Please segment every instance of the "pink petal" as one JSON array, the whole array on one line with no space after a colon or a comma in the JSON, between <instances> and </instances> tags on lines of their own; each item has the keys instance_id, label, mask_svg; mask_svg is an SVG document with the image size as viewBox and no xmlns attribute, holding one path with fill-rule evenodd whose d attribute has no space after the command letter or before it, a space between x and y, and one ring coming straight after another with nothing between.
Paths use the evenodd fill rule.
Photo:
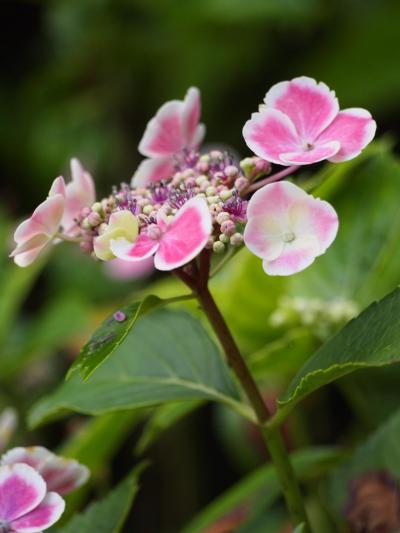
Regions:
<instances>
[{"instance_id":1,"label":"pink petal","mask_svg":"<svg viewBox=\"0 0 400 533\"><path fill-rule=\"evenodd\" d=\"M211 233L212 227L211 217L207 203L202 197L196 197L189 200L180 208L166 232L161 239L159 248L156 253L155 258L155 267L160 270L168 271L181 266L192 260L205 246Z\"/></svg>"},{"instance_id":2,"label":"pink petal","mask_svg":"<svg viewBox=\"0 0 400 533\"><path fill-rule=\"evenodd\" d=\"M19 244L17 246L10 255L10 257L13 257L15 264L21 267L26 267L33 263L48 243L50 242L51 238L43 234L39 234L26 241Z\"/></svg>"},{"instance_id":3,"label":"pink petal","mask_svg":"<svg viewBox=\"0 0 400 533\"><path fill-rule=\"evenodd\" d=\"M337 214L333 207L328 202L309 196L306 199L295 202L291 207L289 211L289 216L290 224L295 234L300 237L312 237L317 239L320 248L316 251L316 255L322 255L334 240L337 234L339 222Z\"/></svg>"},{"instance_id":4,"label":"pink petal","mask_svg":"<svg viewBox=\"0 0 400 533\"><path fill-rule=\"evenodd\" d=\"M285 244L284 250L280 256L275 260L269 261L266 259L263 260L263 267L265 272L270 275L288 276L294 274L303 270L309 266L314 262L318 248L318 241L312 237L307 239L296 239L293 243Z\"/></svg>"},{"instance_id":5,"label":"pink petal","mask_svg":"<svg viewBox=\"0 0 400 533\"><path fill-rule=\"evenodd\" d=\"M139 145L139 152L148 157L157 157L171 155L178 152L185 147L185 141L182 120L183 102L175 100L166 103L158 110L154 118L149 121L142 139Z\"/></svg>"},{"instance_id":6,"label":"pink petal","mask_svg":"<svg viewBox=\"0 0 400 533\"><path fill-rule=\"evenodd\" d=\"M46 485L42 477L31 467L25 464L16 464L12 465L5 465L0 467L0 519L8 522L16 519L30 512L38 506L45 496L46 492Z\"/></svg>"},{"instance_id":7,"label":"pink petal","mask_svg":"<svg viewBox=\"0 0 400 533\"><path fill-rule=\"evenodd\" d=\"M58 231L64 210L64 197L60 194L56 194L53 196L49 197L36 208L31 217L19 225L14 234L14 240L18 243L25 241L36 235L43 233L49 236L53 236Z\"/></svg>"},{"instance_id":8,"label":"pink petal","mask_svg":"<svg viewBox=\"0 0 400 533\"><path fill-rule=\"evenodd\" d=\"M53 457L46 461L40 469L40 473L46 482L48 490L55 492L61 495L65 495L78 488L88 480L89 476L89 471L87 467L78 463L76 460L65 458L53 455Z\"/></svg>"},{"instance_id":9,"label":"pink petal","mask_svg":"<svg viewBox=\"0 0 400 533\"><path fill-rule=\"evenodd\" d=\"M95 187L93 179L89 173L82 166L78 159L74 158L71 161L71 172L72 180L66 187L66 191L65 212L62 220L62 224L66 233L68 233L77 226L75 220L78 216L84 207L90 207L95 201Z\"/></svg>"},{"instance_id":10,"label":"pink petal","mask_svg":"<svg viewBox=\"0 0 400 533\"><path fill-rule=\"evenodd\" d=\"M300 137L305 141L314 141L319 134L330 124L337 114L339 110L339 106L334 91L330 91L328 87L323 83L317 83L314 79L303 76L289 81L278 83L271 88L266 95L264 101L267 106L277 109L284 113L290 118L296 129Z\"/></svg>"},{"instance_id":11,"label":"pink petal","mask_svg":"<svg viewBox=\"0 0 400 533\"><path fill-rule=\"evenodd\" d=\"M173 157L169 156L159 157L147 159L141 162L132 179L132 186L137 187L145 187L150 184L170 177L176 173Z\"/></svg>"},{"instance_id":12,"label":"pink petal","mask_svg":"<svg viewBox=\"0 0 400 533\"><path fill-rule=\"evenodd\" d=\"M248 220L244 233L244 243L251 252L259 257L270 260L276 259L282 253L284 245L282 238L282 234L284 230L281 219L271 214L266 213L263 215L253 217Z\"/></svg>"},{"instance_id":13,"label":"pink petal","mask_svg":"<svg viewBox=\"0 0 400 533\"><path fill-rule=\"evenodd\" d=\"M186 141L186 146L189 148L197 148L201 142L205 132L203 125L199 130L199 124L201 109L200 92L198 88L192 87L188 90L183 103L183 111L182 116L184 137Z\"/></svg>"},{"instance_id":14,"label":"pink petal","mask_svg":"<svg viewBox=\"0 0 400 533\"><path fill-rule=\"evenodd\" d=\"M66 187L64 179L61 175L54 180L50 189L48 197L49 196L53 196L56 194L60 194L65 197L66 189Z\"/></svg>"},{"instance_id":15,"label":"pink petal","mask_svg":"<svg viewBox=\"0 0 400 533\"><path fill-rule=\"evenodd\" d=\"M295 201L308 198L307 193L297 186L287 181L283 181L266 185L254 193L247 206L247 216L249 220L252 217L268 214L272 214L278 218L278 219L286 216L289 208Z\"/></svg>"},{"instance_id":16,"label":"pink petal","mask_svg":"<svg viewBox=\"0 0 400 533\"><path fill-rule=\"evenodd\" d=\"M335 119L322 133L318 139L318 143L334 140L340 142L340 149L336 154L329 158L330 161L335 162L345 161L356 157L362 150L374 137L376 130L376 123L372 118L370 113L364 109L358 108L350 108L339 113Z\"/></svg>"},{"instance_id":17,"label":"pink petal","mask_svg":"<svg viewBox=\"0 0 400 533\"><path fill-rule=\"evenodd\" d=\"M153 239L150 239L145 233L141 233L133 244L126 239L122 238L111 240L110 247L111 251L116 257L125 261L134 262L140 261L154 254L159 246L159 242Z\"/></svg>"},{"instance_id":18,"label":"pink petal","mask_svg":"<svg viewBox=\"0 0 400 533\"><path fill-rule=\"evenodd\" d=\"M314 148L304 151L300 151L288 153L284 153L280 155L282 163L292 165L296 165L311 164L327 159L331 158L340 151L340 143L336 141L328 142L319 144L317 143Z\"/></svg>"},{"instance_id":19,"label":"pink petal","mask_svg":"<svg viewBox=\"0 0 400 533\"><path fill-rule=\"evenodd\" d=\"M59 520L65 509L65 503L59 494L53 492L49 492L38 506L30 512L19 518L12 521L11 523L12 531L19 533L37 533L50 527Z\"/></svg>"},{"instance_id":20,"label":"pink petal","mask_svg":"<svg viewBox=\"0 0 400 533\"><path fill-rule=\"evenodd\" d=\"M248 147L258 156L268 161L278 164L285 164L280 157L281 153L296 152L301 151L302 142L298 135L294 126L289 117L277 109L267 108L261 112L253 114L251 119L246 122L243 129L243 136Z\"/></svg>"},{"instance_id":21,"label":"pink petal","mask_svg":"<svg viewBox=\"0 0 400 533\"><path fill-rule=\"evenodd\" d=\"M55 456L52 452L41 446L32 446L28 447L16 447L6 452L1 458L1 466L6 464L11 465L17 463L23 463L28 465L38 470L39 470L44 463Z\"/></svg>"},{"instance_id":22,"label":"pink petal","mask_svg":"<svg viewBox=\"0 0 400 533\"><path fill-rule=\"evenodd\" d=\"M154 270L154 261L151 256L141 261L132 263L121 259L116 259L106 262L105 265L106 271L110 277L120 280L138 279L151 274Z\"/></svg>"}]
</instances>

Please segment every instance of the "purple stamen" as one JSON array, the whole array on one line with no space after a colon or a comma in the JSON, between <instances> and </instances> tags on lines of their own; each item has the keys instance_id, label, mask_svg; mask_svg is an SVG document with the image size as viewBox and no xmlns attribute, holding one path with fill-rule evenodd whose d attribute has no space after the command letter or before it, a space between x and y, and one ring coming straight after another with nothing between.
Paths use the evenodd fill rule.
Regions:
<instances>
[{"instance_id":1,"label":"purple stamen","mask_svg":"<svg viewBox=\"0 0 400 533\"><path fill-rule=\"evenodd\" d=\"M172 189L169 193L169 204L174 208L178 209L182 207L188 200L194 196L194 194L192 190L188 190Z\"/></svg>"},{"instance_id":2,"label":"purple stamen","mask_svg":"<svg viewBox=\"0 0 400 533\"><path fill-rule=\"evenodd\" d=\"M244 221L246 218L247 205L247 201L243 200L235 189L231 198L224 203L223 210L227 212L233 216L237 220Z\"/></svg>"}]
</instances>

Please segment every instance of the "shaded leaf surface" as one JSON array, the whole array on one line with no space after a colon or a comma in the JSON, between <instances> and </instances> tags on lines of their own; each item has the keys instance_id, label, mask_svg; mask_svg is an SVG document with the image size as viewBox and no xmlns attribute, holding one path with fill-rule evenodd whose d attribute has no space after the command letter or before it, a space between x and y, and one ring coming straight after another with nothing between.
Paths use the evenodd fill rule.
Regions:
<instances>
[{"instance_id":1,"label":"shaded leaf surface","mask_svg":"<svg viewBox=\"0 0 400 533\"><path fill-rule=\"evenodd\" d=\"M247 412L247 407L240 403L236 387L217 347L198 320L183 311L160 310L142 318L129 334L125 342L118 347L113 357L108 359L88 382L82 382L78 375L62 385L51 395L39 402L31 412L30 422L34 425L61 415L70 410L91 414L99 414L112 411L138 408L182 400L209 399L222 402Z\"/></svg>"},{"instance_id":2,"label":"shaded leaf surface","mask_svg":"<svg viewBox=\"0 0 400 533\"><path fill-rule=\"evenodd\" d=\"M357 369L382 366L400 362L400 289L396 289L381 301L370 305L360 316L350 322L335 336L323 345L303 367L295 377L286 393L280 400L280 404L283 409L289 409L301 399L315 390Z\"/></svg>"}]
</instances>

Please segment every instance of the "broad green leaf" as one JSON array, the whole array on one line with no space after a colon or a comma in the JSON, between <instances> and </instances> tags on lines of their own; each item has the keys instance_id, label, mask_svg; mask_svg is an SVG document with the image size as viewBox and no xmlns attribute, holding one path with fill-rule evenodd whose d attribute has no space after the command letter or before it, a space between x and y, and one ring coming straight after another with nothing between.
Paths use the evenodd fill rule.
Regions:
<instances>
[{"instance_id":1,"label":"broad green leaf","mask_svg":"<svg viewBox=\"0 0 400 533\"><path fill-rule=\"evenodd\" d=\"M254 509L272 504L280 494L280 486L273 466L269 463L251 473L216 499L204 509L184 528L183 533L201 533L209 526L241 505L249 505ZM337 448L320 447L301 450L293 453L291 457L292 463L297 476L301 479L307 479L321 476L335 464L342 454Z\"/></svg>"},{"instance_id":2,"label":"broad green leaf","mask_svg":"<svg viewBox=\"0 0 400 533\"><path fill-rule=\"evenodd\" d=\"M91 475L87 483L83 485L80 489L68 495L68 503L65 511L62 520L71 516L76 509L80 507L87 494L104 474L112 458L124 441L127 435L136 427L143 417L143 413L138 411L121 411L100 416L87 421L81 429L74 434L58 451L61 455L75 459L84 464L90 469Z\"/></svg>"},{"instance_id":3,"label":"broad green leaf","mask_svg":"<svg viewBox=\"0 0 400 533\"><path fill-rule=\"evenodd\" d=\"M166 300L162 300L156 296L150 295L140 302L136 302L122 307L117 311L121 318L117 318L115 313L106 319L94 333L82 349L79 355L71 367L67 376L67 380L77 369L85 380L109 357L124 340L139 318L148 313L163 305L188 298L187 297L179 298L171 298Z\"/></svg>"},{"instance_id":4,"label":"broad green leaf","mask_svg":"<svg viewBox=\"0 0 400 533\"><path fill-rule=\"evenodd\" d=\"M208 399L225 403L248 415L250 409L240 402L237 390L226 365L215 343L204 329L200 322L185 312L162 309L141 318L122 344L116 350L113 357L108 359L87 382L82 382L78 375L62 385L51 395L38 402L31 412L30 421L32 425L37 425L47 420L61 416L70 410L90 414L101 414L113 411L140 408L184 400Z\"/></svg>"},{"instance_id":5,"label":"broad green leaf","mask_svg":"<svg viewBox=\"0 0 400 533\"><path fill-rule=\"evenodd\" d=\"M129 512L139 487L138 482L138 478L144 466L139 466L129 475L108 495L101 500L90 505L83 513L76 515L63 527L55 530L55 533L116 533L120 532Z\"/></svg>"},{"instance_id":6,"label":"broad green leaf","mask_svg":"<svg viewBox=\"0 0 400 533\"><path fill-rule=\"evenodd\" d=\"M305 524L303 523L301 524L300 524L294 529L293 533L304 533L306 531L305 526Z\"/></svg>"},{"instance_id":7,"label":"broad green leaf","mask_svg":"<svg viewBox=\"0 0 400 533\"><path fill-rule=\"evenodd\" d=\"M282 418L300 400L315 390L357 369L373 367L380 367L400 362L400 289L397 289L380 301L371 305L355 319L350 322L337 334L323 345L296 375L285 394L281 399L277 419Z\"/></svg>"},{"instance_id":8,"label":"broad green leaf","mask_svg":"<svg viewBox=\"0 0 400 533\"><path fill-rule=\"evenodd\" d=\"M364 474L376 472L386 472L389 476L398 481L400 478L400 449L399 445L400 435L400 411L397 411L392 417L372 434L361 444L355 449L350 458L337 467L331 475L327 484L327 490L328 502L330 506L336 513L340 513L344 509L349 497L349 487L351 480Z\"/></svg>"},{"instance_id":9,"label":"broad green leaf","mask_svg":"<svg viewBox=\"0 0 400 533\"><path fill-rule=\"evenodd\" d=\"M144 427L141 435L136 445L135 450L136 454L143 454L156 440L159 436L184 417L200 407L204 402L200 400L195 400L184 402L174 403L158 406L150 416Z\"/></svg>"}]
</instances>

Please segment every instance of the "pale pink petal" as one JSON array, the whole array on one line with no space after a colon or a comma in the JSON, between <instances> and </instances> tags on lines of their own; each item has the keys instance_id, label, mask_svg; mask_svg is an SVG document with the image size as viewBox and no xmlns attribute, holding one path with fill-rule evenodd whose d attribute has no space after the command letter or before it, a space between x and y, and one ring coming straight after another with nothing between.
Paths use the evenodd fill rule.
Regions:
<instances>
[{"instance_id":1,"label":"pale pink petal","mask_svg":"<svg viewBox=\"0 0 400 533\"><path fill-rule=\"evenodd\" d=\"M267 214L272 214L277 217L275 218L282 219L286 217L289 208L295 201L308 198L308 196L306 192L299 187L287 181L283 181L266 185L254 193L247 205L247 217L249 218Z\"/></svg>"},{"instance_id":2,"label":"pale pink petal","mask_svg":"<svg viewBox=\"0 0 400 533\"><path fill-rule=\"evenodd\" d=\"M159 157L147 159L141 162L132 179L132 187L145 187L154 182L155 182L172 177L176 173L173 156L166 156L164 157Z\"/></svg>"},{"instance_id":3,"label":"pale pink petal","mask_svg":"<svg viewBox=\"0 0 400 533\"><path fill-rule=\"evenodd\" d=\"M9 465L17 463L25 463L39 471L41 467L47 460L55 458L55 454L54 454L45 448L41 446L31 446L29 447L16 447L7 451L1 458L1 465L7 464Z\"/></svg>"},{"instance_id":4,"label":"pale pink petal","mask_svg":"<svg viewBox=\"0 0 400 533\"><path fill-rule=\"evenodd\" d=\"M149 121L142 139L139 145L139 152L148 157L155 157L171 155L180 151L185 145L185 141L182 120L183 102L175 100L166 103L158 110L154 118Z\"/></svg>"},{"instance_id":5,"label":"pale pink petal","mask_svg":"<svg viewBox=\"0 0 400 533\"><path fill-rule=\"evenodd\" d=\"M41 475L44 479L47 485L47 489L61 495L65 495L78 488L88 480L89 476L89 471L87 467L78 463L76 460L64 458L54 455L53 457L48 459L42 466L39 471Z\"/></svg>"},{"instance_id":6,"label":"pale pink petal","mask_svg":"<svg viewBox=\"0 0 400 533\"><path fill-rule=\"evenodd\" d=\"M84 207L90 207L95 201L95 185L92 177L83 167L79 160L75 158L72 158L70 163L72 180L66 187L66 193L65 210L62 222L64 229L67 234L77 229L76 226L76 219Z\"/></svg>"},{"instance_id":7,"label":"pale pink petal","mask_svg":"<svg viewBox=\"0 0 400 533\"><path fill-rule=\"evenodd\" d=\"M206 128L205 124L201 123L200 123L197 128L195 134L190 143L189 148L196 149L198 149L204 139L206 132Z\"/></svg>"},{"instance_id":8,"label":"pale pink petal","mask_svg":"<svg viewBox=\"0 0 400 533\"><path fill-rule=\"evenodd\" d=\"M128 262L118 258L105 263L105 268L108 275L113 278L121 280L138 279L150 275L154 270L154 261L151 256L143 260L136 262Z\"/></svg>"},{"instance_id":9,"label":"pale pink petal","mask_svg":"<svg viewBox=\"0 0 400 533\"><path fill-rule=\"evenodd\" d=\"M322 143L321 144L317 143L311 148L306 150L288 153L282 153L280 157L283 164L296 165L312 164L332 157L339 152L341 144L335 140L330 142Z\"/></svg>"},{"instance_id":10,"label":"pale pink petal","mask_svg":"<svg viewBox=\"0 0 400 533\"><path fill-rule=\"evenodd\" d=\"M308 198L295 202L289 210L289 219L291 227L296 236L302 238L311 236L316 238L319 244L319 248L316 255L322 255L334 240L337 234L339 222L337 214L333 207L328 202L308 196Z\"/></svg>"},{"instance_id":11,"label":"pale pink petal","mask_svg":"<svg viewBox=\"0 0 400 533\"><path fill-rule=\"evenodd\" d=\"M60 194L65 197L66 191L66 187L64 179L61 175L54 180L50 189L48 197L49 196L53 196L56 194Z\"/></svg>"},{"instance_id":12,"label":"pale pink petal","mask_svg":"<svg viewBox=\"0 0 400 533\"><path fill-rule=\"evenodd\" d=\"M205 246L211 233L212 227L212 222L207 203L202 197L196 197L187 201L179 210L171 224L161 239L159 248L156 253L155 258L155 267L160 270L171 270L179 267L191 261Z\"/></svg>"},{"instance_id":13,"label":"pale pink petal","mask_svg":"<svg viewBox=\"0 0 400 533\"><path fill-rule=\"evenodd\" d=\"M61 194L56 194L50 197L49 197L41 204L36 208L31 217L32 220L43 228L43 232L50 236L52 236L58 231L64 211L64 207L65 203L64 198Z\"/></svg>"},{"instance_id":14,"label":"pale pink petal","mask_svg":"<svg viewBox=\"0 0 400 533\"><path fill-rule=\"evenodd\" d=\"M159 242L153 239L150 239L145 233L141 233L134 243L133 243L122 237L111 241L110 244L110 249L115 256L120 259L131 262L137 262L149 257L155 253L159 246Z\"/></svg>"},{"instance_id":15,"label":"pale pink petal","mask_svg":"<svg viewBox=\"0 0 400 533\"><path fill-rule=\"evenodd\" d=\"M255 154L264 159L273 163L280 164L285 164L280 157L281 153L297 152L302 148L302 142L298 135L294 126L288 116L276 109L268 108L258 113L253 113L252 118L245 123L243 130L243 136L247 145Z\"/></svg>"},{"instance_id":16,"label":"pale pink petal","mask_svg":"<svg viewBox=\"0 0 400 533\"><path fill-rule=\"evenodd\" d=\"M188 90L183 103L183 107L182 116L184 137L186 142L186 147L191 148L197 148L202 139L200 134L204 134L204 128L201 128L200 133L198 129L200 117L201 109L200 92L198 88L192 87Z\"/></svg>"},{"instance_id":17,"label":"pale pink petal","mask_svg":"<svg viewBox=\"0 0 400 533\"><path fill-rule=\"evenodd\" d=\"M49 492L37 507L23 516L12 521L10 525L12 527L12 531L19 533L37 533L50 527L59 520L65 509L65 502L60 495L54 492Z\"/></svg>"},{"instance_id":18,"label":"pale pink petal","mask_svg":"<svg viewBox=\"0 0 400 533\"><path fill-rule=\"evenodd\" d=\"M22 516L34 509L38 506L45 496L46 492L46 485L42 477L31 467L25 464L15 464L13 465L4 465L0 467L0 521L3 520L9 522Z\"/></svg>"},{"instance_id":19,"label":"pale pink petal","mask_svg":"<svg viewBox=\"0 0 400 533\"><path fill-rule=\"evenodd\" d=\"M289 81L281 82L273 86L266 95L264 101L267 107L271 107L279 110L286 114L291 120L301 138L305 141L314 141L319 134L330 124L337 114L339 110L338 102L334 92L329 89L324 83L318 83L313 79L308 77L302 76Z\"/></svg>"},{"instance_id":20,"label":"pale pink petal","mask_svg":"<svg viewBox=\"0 0 400 533\"><path fill-rule=\"evenodd\" d=\"M33 263L48 243L50 242L51 238L43 234L40 234L33 237L27 241L18 244L16 248L11 252L10 257L14 257L14 263L21 267L26 267Z\"/></svg>"},{"instance_id":21,"label":"pale pink petal","mask_svg":"<svg viewBox=\"0 0 400 533\"><path fill-rule=\"evenodd\" d=\"M311 237L307 238L294 239L293 243L286 243L283 252L277 259L270 261L266 259L263 260L263 267L265 272L270 275L286 276L294 274L303 270L312 264L318 254L319 244L316 238Z\"/></svg>"},{"instance_id":22,"label":"pale pink petal","mask_svg":"<svg viewBox=\"0 0 400 533\"><path fill-rule=\"evenodd\" d=\"M259 257L270 260L276 259L283 252L284 243L282 239L282 235L284 228L281 219L267 212L263 215L257 216L249 219L244 232L244 240L245 244L250 251Z\"/></svg>"},{"instance_id":23,"label":"pale pink petal","mask_svg":"<svg viewBox=\"0 0 400 533\"><path fill-rule=\"evenodd\" d=\"M333 140L340 142L340 149L335 155L328 157L331 162L339 162L351 159L357 156L367 144L371 142L375 135L376 129L376 123L372 118L370 113L364 109L358 108L350 108L340 112L335 119L322 133L318 139L317 143Z\"/></svg>"}]
</instances>

